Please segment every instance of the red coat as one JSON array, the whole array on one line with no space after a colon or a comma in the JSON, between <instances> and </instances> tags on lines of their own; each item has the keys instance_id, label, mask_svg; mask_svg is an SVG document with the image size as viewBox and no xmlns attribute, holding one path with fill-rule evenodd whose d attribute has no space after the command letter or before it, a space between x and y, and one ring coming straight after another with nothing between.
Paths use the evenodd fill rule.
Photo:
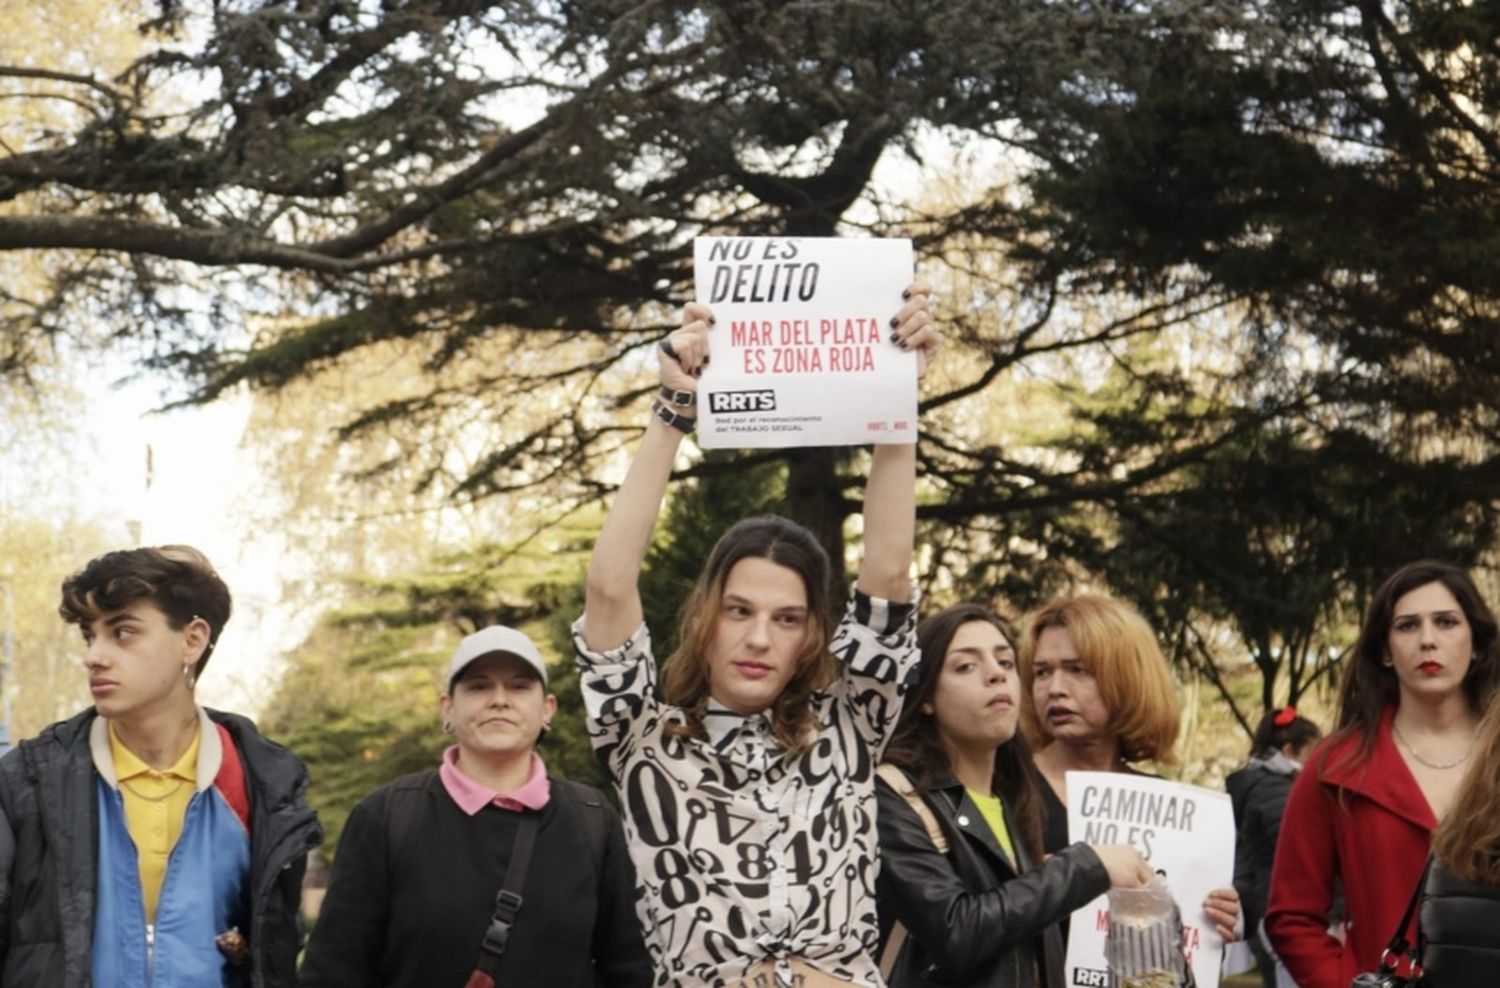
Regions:
<instances>
[{"instance_id":1,"label":"red coat","mask_svg":"<svg viewBox=\"0 0 1500 988\"><path fill-rule=\"evenodd\" d=\"M1275 857L1265 925L1277 954L1300 988L1347 988L1355 974L1374 970L1407 905L1423 870L1436 820L1424 795L1395 747L1390 729L1394 706L1384 712L1371 756L1363 764L1336 766L1341 755L1358 745L1360 739L1334 735L1315 750L1293 787L1286 806ZM1344 945L1328 933L1328 914L1334 900L1337 881L1342 883L1350 927Z\"/></svg>"}]
</instances>

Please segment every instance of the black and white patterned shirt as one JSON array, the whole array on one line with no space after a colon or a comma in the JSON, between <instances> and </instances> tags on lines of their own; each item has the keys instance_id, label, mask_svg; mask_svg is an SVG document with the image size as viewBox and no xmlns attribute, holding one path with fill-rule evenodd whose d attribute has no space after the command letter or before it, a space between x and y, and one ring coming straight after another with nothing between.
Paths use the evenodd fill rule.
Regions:
<instances>
[{"instance_id":1,"label":"black and white patterned shirt","mask_svg":"<svg viewBox=\"0 0 1500 988\"><path fill-rule=\"evenodd\" d=\"M841 670L838 679L810 699L816 722L816 740L801 757L790 758L774 737L767 714L743 717L711 702L704 724L707 740L669 737L663 726L684 721L683 712L657 699L656 666L644 624L622 646L600 653L586 649L579 620L572 628L591 740L621 794L630 849L638 877L638 908L660 985L721 985L770 957L778 961L778 981L791 982L787 959L795 956L828 975L861 984L882 985L873 958L878 936L874 889L878 865L873 776L916 666L915 604L897 604L856 592L830 646Z\"/></svg>"}]
</instances>

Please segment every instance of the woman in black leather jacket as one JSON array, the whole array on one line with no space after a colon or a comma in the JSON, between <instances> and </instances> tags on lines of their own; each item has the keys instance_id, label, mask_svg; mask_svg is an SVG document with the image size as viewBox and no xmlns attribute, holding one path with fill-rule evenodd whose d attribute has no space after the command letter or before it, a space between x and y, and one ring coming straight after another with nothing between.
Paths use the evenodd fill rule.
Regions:
<instances>
[{"instance_id":1,"label":"woman in black leather jacket","mask_svg":"<svg viewBox=\"0 0 1500 988\"><path fill-rule=\"evenodd\" d=\"M1419 927L1424 946L1425 985L1429 988L1458 988L1494 984L1500 967L1500 704L1492 704L1480 723L1467 757L1468 765L1458 796L1433 838L1433 864L1426 882Z\"/></svg>"},{"instance_id":2,"label":"woman in black leather jacket","mask_svg":"<svg viewBox=\"0 0 1500 988\"><path fill-rule=\"evenodd\" d=\"M1138 851L1126 845L1071 845L1041 863L1041 812L1030 754L1017 729L1021 695L1013 648L995 616L979 605L957 605L928 618L918 628L922 677L898 724L877 782L881 868L877 884L881 936L880 963L892 988L938 985L995 988L1062 988L1062 945L1055 923L1115 885L1133 887L1149 879L1151 871Z\"/></svg>"}]
</instances>

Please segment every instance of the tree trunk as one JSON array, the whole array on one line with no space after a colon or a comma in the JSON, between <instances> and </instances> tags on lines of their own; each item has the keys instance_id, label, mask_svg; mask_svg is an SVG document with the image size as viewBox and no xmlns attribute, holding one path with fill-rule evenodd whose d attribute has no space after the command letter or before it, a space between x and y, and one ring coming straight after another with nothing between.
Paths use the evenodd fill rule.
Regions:
<instances>
[{"instance_id":1,"label":"tree trunk","mask_svg":"<svg viewBox=\"0 0 1500 988\"><path fill-rule=\"evenodd\" d=\"M847 512L838 476L838 465L848 454L845 448L818 447L793 450L788 459L787 506L790 517L811 531L828 554L831 564L831 590L834 601L841 605L848 594L845 555L844 522Z\"/></svg>"}]
</instances>

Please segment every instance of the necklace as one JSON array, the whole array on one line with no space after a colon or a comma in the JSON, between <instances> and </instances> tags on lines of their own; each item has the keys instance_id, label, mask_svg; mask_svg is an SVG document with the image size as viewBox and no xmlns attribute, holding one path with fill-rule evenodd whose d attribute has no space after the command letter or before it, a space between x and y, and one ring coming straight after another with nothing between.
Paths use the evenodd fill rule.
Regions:
<instances>
[{"instance_id":1,"label":"necklace","mask_svg":"<svg viewBox=\"0 0 1500 988\"><path fill-rule=\"evenodd\" d=\"M178 778L174 787L166 792L158 796L149 796L142 793L126 780L119 780L119 784L137 798L148 802L157 803L163 802L176 794L187 783L186 779Z\"/></svg>"},{"instance_id":2,"label":"necklace","mask_svg":"<svg viewBox=\"0 0 1500 988\"><path fill-rule=\"evenodd\" d=\"M1448 763L1436 763L1428 760L1420 755L1403 736L1393 720L1391 724L1393 735L1409 755L1420 764L1434 770L1445 770L1454 768L1466 762L1469 758L1473 743L1472 735L1463 755Z\"/></svg>"}]
</instances>

